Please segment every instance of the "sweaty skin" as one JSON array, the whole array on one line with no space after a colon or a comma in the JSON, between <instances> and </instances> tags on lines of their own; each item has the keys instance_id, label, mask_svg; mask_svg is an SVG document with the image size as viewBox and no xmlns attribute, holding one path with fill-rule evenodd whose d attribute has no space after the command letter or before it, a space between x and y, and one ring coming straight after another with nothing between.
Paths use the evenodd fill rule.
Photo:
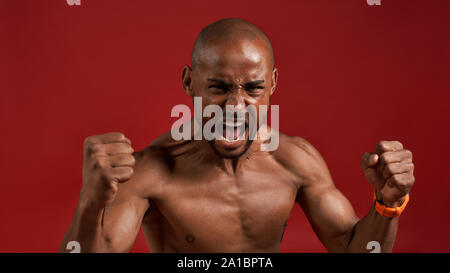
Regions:
<instances>
[{"instance_id":1,"label":"sweaty skin","mask_svg":"<svg viewBox=\"0 0 450 273\"><path fill-rule=\"evenodd\" d=\"M391 252L396 236L398 218L389 218L379 215L373 207L364 218L359 219L345 196L335 187L325 162L317 150L305 139L280 133L278 150L268 152L261 150L262 140L249 141L247 131L244 139L231 144L225 140L173 140L169 132L161 136L143 151L133 152L130 140L120 133L110 133L88 137L85 141L82 188L75 216L61 244L60 251L65 252L68 241L79 241L82 252L126 252L131 248L139 230L142 226L151 252L280 252L280 245L292 207L296 202L300 204L318 237L328 250L334 252L369 252L366 248L368 241L380 242L382 252ZM276 87L279 72L274 67L272 49L266 36L250 23L236 19L225 19L210 25L201 32L194 47L191 67L186 66L183 71L183 87L188 95L202 97L203 107L212 104L222 106L231 105L243 109L249 105L270 105L270 98ZM377 144L374 153L365 153L360 162L368 182L374 186L379 202L391 207L400 206L414 182L412 156L398 141L382 141Z\"/></svg>"}]
</instances>

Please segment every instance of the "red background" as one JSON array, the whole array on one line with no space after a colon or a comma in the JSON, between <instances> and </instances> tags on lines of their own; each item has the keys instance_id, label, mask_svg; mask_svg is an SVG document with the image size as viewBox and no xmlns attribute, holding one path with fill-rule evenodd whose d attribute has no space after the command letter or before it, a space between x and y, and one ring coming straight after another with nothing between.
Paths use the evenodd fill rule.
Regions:
<instances>
[{"instance_id":1,"label":"red background","mask_svg":"<svg viewBox=\"0 0 450 273\"><path fill-rule=\"evenodd\" d=\"M278 88L271 102L280 105L280 131L306 138L320 151L327 162L337 186L351 201L360 218L368 211L371 201L371 189L358 165L363 151L372 151L379 140L399 139L414 154L416 183L411 193L411 202L401 218L395 252L450 252L450 205L449 140L450 134L449 93L450 35L450 3L446 1L381 0L382 6L368 6L365 0L339 1L239 1L235 0L217 1L141 1L81 0L81 6L68 6L65 0L40 1L0 0L0 55L1 125L0 252L56 252L74 213L81 183L82 143L85 136L112 131L123 131L133 142L135 149L142 149L171 126L170 109L178 103L191 104L191 100L181 89L181 68L188 63L194 39L203 26L223 17L237 17L249 20L263 29L272 41L280 74ZM314 234L300 208L295 206L282 245L282 252L326 252ZM147 252L148 248L141 231L132 252Z\"/></svg>"}]
</instances>

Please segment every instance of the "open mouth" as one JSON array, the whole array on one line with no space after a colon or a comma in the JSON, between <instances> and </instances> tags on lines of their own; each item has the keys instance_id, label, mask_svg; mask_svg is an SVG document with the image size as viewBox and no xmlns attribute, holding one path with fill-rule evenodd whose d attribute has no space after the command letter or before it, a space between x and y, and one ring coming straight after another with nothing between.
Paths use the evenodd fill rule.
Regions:
<instances>
[{"instance_id":1,"label":"open mouth","mask_svg":"<svg viewBox=\"0 0 450 273\"><path fill-rule=\"evenodd\" d=\"M239 144L240 141L245 140L247 128L245 120L227 121L223 122L223 120L217 123L215 130L215 139L225 146L229 146L233 144Z\"/></svg>"}]
</instances>

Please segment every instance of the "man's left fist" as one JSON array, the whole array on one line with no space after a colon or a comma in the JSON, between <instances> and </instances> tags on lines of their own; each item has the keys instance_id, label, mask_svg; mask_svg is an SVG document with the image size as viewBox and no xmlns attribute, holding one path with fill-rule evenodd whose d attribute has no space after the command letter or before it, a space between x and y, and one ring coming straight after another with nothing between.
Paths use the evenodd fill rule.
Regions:
<instances>
[{"instance_id":1,"label":"man's left fist","mask_svg":"<svg viewBox=\"0 0 450 273\"><path fill-rule=\"evenodd\" d=\"M386 206L391 207L397 207L402 205L404 198L409 192L414 183L415 179L413 174L414 166L412 162L412 155L411 151L404 149L402 144L397 141L380 141L376 146L374 153L364 153L361 160L361 167L363 170L368 181L372 184L376 191L377 199Z\"/></svg>"}]
</instances>

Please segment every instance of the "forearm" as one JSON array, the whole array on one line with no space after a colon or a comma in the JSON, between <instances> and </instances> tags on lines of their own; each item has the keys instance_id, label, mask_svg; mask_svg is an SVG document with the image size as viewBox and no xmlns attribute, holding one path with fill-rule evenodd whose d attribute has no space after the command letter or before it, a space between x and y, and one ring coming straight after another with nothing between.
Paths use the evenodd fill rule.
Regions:
<instances>
[{"instance_id":1,"label":"forearm","mask_svg":"<svg viewBox=\"0 0 450 273\"><path fill-rule=\"evenodd\" d=\"M398 224L398 218L408 202L409 198L408 194L415 181L413 173L414 168L411 151L404 149L402 144L397 141L382 141L377 144L374 154L366 152L361 159L361 166L368 181L374 188L376 193L376 199L379 203L383 212L384 217L376 211L374 202L368 215L359 221L353 229L353 235L347 247L347 252L367 252L367 244L372 241L379 242L381 252L391 252L395 241ZM398 208L394 210L386 210L386 208ZM397 218L388 218L394 216Z\"/></svg>"},{"instance_id":2,"label":"forearm","mask_svg":"<svg viewBox=\"0 0 450 273\"><path fill-rule=\"evenodd\" d=\"M71 241L75 241L79 243L81 252L109 252L108 241L103 230L104 214L105 209L97 207L90 203L80 198L73 220L69 228L64 237L60 247L60 252L69 252L72 250L67 248L67 244Z\"/></svg>"},{"instance_id":3,"label":"forearm","mask_svg":"<svg viewBox=\"0 0 450 273\"><path fill-rule=\"evenodd\" d=\"M372 241L379 242L381 252L391 252L395 241L399 218L390 218L383 216L376 212L374 204L368 214L357 223L352 231L354 233L351 237L347 248L347 252L358 252L358 253L371 251L371 248L367 249L367 244Z\"/></svg>"}]
</instances>

